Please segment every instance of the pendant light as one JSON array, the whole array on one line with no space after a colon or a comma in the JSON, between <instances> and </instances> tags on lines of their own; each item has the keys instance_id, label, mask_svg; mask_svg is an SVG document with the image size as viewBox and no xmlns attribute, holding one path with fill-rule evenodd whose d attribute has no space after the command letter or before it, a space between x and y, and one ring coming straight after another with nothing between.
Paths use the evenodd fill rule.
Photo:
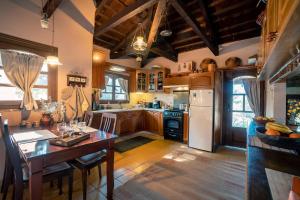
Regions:
<instances>
[{"instance_id":1,"label":"pendant light","mask_svg":"<svg viewBox=\"0 0 300 200\"><path fill-rule=\"evenodd\" d=\"M49 25L49 20L47 12L43 10L45 9L43 9L44 7L44 1L42 0L41 5L42 3L41 10L41 18L40 23L42 28L44 29L48 29ZM48 7L47 8L48 10Z\"/></svg>"},{"instance_id":2,"label":"pendant light","mask_svg":"<svg viewBox=\"0 0 300 200\"><path fill-rule=\"evenodd\" d=\"M53 23L52 32L52 38L51 45L53 48L53 55L47 56L46 60L47 64L52 65L62 65L62 63L60 62L58 57L56 55L55 57L54 46L54 40L55 26L55 22L54 13L56 12L53 12L53 20L52 25ZM54 4L54 0L53 3ZM52 6L54 7L54 5Z\"/></svg>"},{"instance_id":3,"label":"pendant light","mask_svg":"<svg viewBox=\"0 0 300 200\"><path fill-rule=\"evenodd\" d=\"M145 36L142 23L140 23L139 22L138 27L133 39L132 44L133 49L139 52L141 52L145 51L147 47L147 43L145 41Z\"/></svg>"},{"instance_id":4,"label":"pendant light","mask_svg":"<svg viewBox=\"0 0 300 200\"><path fill-rule=\"evenodd\" d=\"M167 16L168 14L168 4L164 13L165 23L164 29L160 32L160 35L164 37L168 37L172 35L172 31L171 31Z\"/></svg>"}]
</instances>

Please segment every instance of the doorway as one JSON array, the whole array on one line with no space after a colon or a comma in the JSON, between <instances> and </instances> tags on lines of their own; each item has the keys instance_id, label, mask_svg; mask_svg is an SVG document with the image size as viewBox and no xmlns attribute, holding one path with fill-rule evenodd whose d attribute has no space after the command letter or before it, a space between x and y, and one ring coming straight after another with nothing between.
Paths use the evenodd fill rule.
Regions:
<instances>
[{"instance_id":1,"label":"doorway","mask_svg":"<svg viewBox=\"0 0 300 200\"><path fill-rule=\"evenodd\" d=\"M254 114L249 105L247 97L244 88L242 80L244 78L247 76L253 76L253 73L246 73L242 74L238 73L226 72L224 75L224 88L223 103L224 107L223 122L223 144L226 145L244 148L246 147L247 139L247 128L249 124L254 116Z\"/></svg>"}]
</instances>

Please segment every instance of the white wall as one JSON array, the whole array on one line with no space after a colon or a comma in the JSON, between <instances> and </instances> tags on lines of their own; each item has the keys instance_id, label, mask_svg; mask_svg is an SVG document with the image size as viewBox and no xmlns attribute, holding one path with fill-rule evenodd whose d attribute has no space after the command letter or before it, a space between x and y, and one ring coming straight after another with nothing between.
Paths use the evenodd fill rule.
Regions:
<instances>
[{"instance_id":1,"label":"white wall","mask_svg":"<svg viewBox=\"0 0 300 200\"><path fill-rule=\"evenodd\" d=\"M55 31L54 46L58 47L58 55L63 65L58 67L58 97L60 98L62 89L66 87L67 82L66 75L72 71L82 73L89 78L87 86L85 89L86 96L90 101L92 88L91 86L92 68L93 30L95 9L92 0L64 0L55 12ZM51 43L51 33L52 23L49 29L45 30L40 27L40 18L41 0L0 0L0 32L25 39L50 45ZM8 120L20 119L20 112L8 113L7 114L11 119ZM4 161L4 146L0 137L0 160ZM0 162L0 180L2 179L3 167L4 162Z\"/></svg>"},{"instance_id":2,"label":"white wall","mask_svg":"<svg viewBox=\"0 0 300 200\"><path fill-rule=\"evenodd\" d=\"M203 59L207 58L211 58L216 60L218 67L224 67L226 59L230 57L237 57L242 58L243 64L247 64L248 58L249 57L258 53L259 36L258 37L248 39L224 44L219 46L220 52L220 56L214 56L212 52L207 48L198 49L186 52L179 53L178 57L178 61L177 63L161 57L156 58L151 60L146 66L158 65L169 68L171 69L171 73L175 73L178 72L178 63L192 61L196 62L196 65L199 66Z\"/></svg>"},{"instance_id":3,"label":"white wall","mask_svg":"<svg viewBox=\"0 0 300 200\"><path fill-rule=\"evenodd\" d=\"M285 123L286 119L286 83L278 83L270 85L267 80L266 82L266 116L270 117L274 117L278 122Z\"/></svg>"}]
</instances>

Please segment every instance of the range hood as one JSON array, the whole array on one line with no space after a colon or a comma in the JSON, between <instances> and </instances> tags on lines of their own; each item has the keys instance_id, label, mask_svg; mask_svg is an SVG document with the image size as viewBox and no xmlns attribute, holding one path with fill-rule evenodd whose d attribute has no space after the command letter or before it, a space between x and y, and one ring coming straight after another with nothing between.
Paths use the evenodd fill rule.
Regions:
<instances>
[{"instance_id":1,"label":"range hood","mask_svg":"<svg viewBox=\"0 0 300 200\"><path fill-rule=\"evenodd\" d=\"M184 87L188 87L189 85L189 76L176 76L174 77L169 77L165 78L164 85L163 87L166 88L173 88Z\"/></svg>"}]
</instances>

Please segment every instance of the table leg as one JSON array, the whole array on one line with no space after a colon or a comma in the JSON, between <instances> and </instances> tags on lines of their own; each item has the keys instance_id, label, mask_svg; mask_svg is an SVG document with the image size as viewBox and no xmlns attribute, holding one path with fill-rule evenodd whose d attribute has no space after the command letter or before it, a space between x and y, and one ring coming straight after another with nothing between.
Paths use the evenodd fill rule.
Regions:
<instances>
[{"instance_id":1,"label":"table leg","mask_svg":"<svg viewBox=\"0 0 300 200\"><path fill-rule=\"evenodd\" d=\"M113 147L110 147L107 151L107 199L112 200L113 198L114 181L114 151Z\"/></svg>"},{"instance_id":2,"label":"table leg","mask_svg":"<svg viewBox=\"0 0 300 200\"><path fill-rule=\"evenodd\" d=\"M29 182L29 192L30 200L41 200L42 198L43 187L42 180L42 169L41 171L35 172L31 174L30 173Z\"/></svg>"}]
</instances>

